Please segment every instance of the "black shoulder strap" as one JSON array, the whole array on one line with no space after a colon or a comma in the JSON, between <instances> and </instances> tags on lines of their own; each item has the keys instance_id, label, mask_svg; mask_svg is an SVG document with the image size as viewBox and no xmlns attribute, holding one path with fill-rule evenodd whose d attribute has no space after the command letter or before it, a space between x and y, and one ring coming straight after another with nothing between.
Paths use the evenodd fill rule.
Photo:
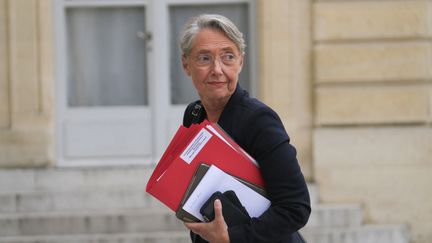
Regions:
<instances>
[{"instance_id":1,"label":"black shoulder strap","mask_svg":"<svg viewBox=\"0 0 432 243\"><path fill-rule=\"evenodd\" d=\"M185 111L183 119L183 126L188 127L192 124L197 123L199 123L204 119L202 118L204 110L202 105L200 101L196 101L188 105Z\"/></svg>"}]
</instances>

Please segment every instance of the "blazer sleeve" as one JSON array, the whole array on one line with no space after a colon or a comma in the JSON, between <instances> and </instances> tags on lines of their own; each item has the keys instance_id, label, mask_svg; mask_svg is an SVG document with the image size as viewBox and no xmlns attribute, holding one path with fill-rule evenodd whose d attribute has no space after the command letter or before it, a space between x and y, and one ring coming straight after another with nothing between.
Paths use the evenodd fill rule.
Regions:
<instances>
[{"instance_id":1,"label":"blazer sleeve","mask_svg":"<svg viewBox=\"0 0 432 243\"><path fill-rule=\"evenodd\" d=\"M262 243L266 242L271 243L280 242L290 237L290 235L302 228L307 222L311 211L309 194L305 180L296 157L296 150L289 142L289 138L285 131L282 123L276 113L267 107L253 112L250 116L245 116L243 121L244 125L235 127L242 127L240 137L246 138L243 142L246 150L258 161L263 177L265 181L267 194L271 202L270 208L263 213L260 217L252 219L249 224L244 224L228 228L229 237L231 242L240 243L245 242L252 243Z\"/></svg>"}]
</instances>

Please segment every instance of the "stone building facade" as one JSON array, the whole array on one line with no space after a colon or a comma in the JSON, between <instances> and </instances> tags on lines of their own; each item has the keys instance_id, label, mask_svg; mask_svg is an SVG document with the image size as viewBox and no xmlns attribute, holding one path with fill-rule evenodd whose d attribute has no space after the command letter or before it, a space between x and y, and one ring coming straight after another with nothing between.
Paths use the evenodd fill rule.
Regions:
<instances>
[{"instance_id":1,"label":"stone building facade","mask_svg":"<svg viewBox=\"0 0 432 243\"><path fill-rule=\"evenodd\" d=\"M280 114L298 150L303 169L307 178L318 186L321 201L327 203L362 203L365 208L367 221L377 223L405 223L410 225L413 243L427 243L432 236L432 195L429 188L432 179L432 0L337 0L258 0L256 4L258 60L258 96ZM0 168L29 168L57 166L56 149L56 70L54 36L55 15L53 9L54 0L0 0Z\"/></svg>"}]
</instances>

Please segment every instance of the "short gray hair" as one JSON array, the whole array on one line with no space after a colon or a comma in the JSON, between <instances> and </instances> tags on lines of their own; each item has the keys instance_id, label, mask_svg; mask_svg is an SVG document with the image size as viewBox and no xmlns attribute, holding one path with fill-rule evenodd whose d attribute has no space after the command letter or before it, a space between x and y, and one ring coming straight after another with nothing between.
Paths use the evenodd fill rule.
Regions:
<instances>
[{"instance_id":1,"label":"short gray hair","mask_svg":"<svg viewBox=\"0 0 432 243\"><path fill-rule=\"evenodd\" d=\"M191 18L186 24L181 36L180 43L181 50L183 55L188 56L192 48L192 43L195 38L200 31L206 28L219 30L223 32L228 38L234 42L241 54L243 54L246 46L245 41L242 34L232 21L225 17L221 15L211 14L204 14Z\"/></svg>"}]
</instances>

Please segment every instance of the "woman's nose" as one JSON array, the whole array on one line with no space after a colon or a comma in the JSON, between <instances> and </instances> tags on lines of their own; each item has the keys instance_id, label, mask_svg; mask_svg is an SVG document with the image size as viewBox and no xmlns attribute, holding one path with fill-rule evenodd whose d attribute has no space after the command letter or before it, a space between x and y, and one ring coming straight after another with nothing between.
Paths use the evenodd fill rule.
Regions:
<instances>
[{"instance_id":1,"label":"woman's nose","mask_svg":"<svg viewBox=\"0 0 432 243\"><path fill-rule=\"evenodd\" d=\"M218 74L220 74L224 72L222 71L223 65L220 59L216 58L215 58L213 62L213 71Z\"/></svg>"}]
</instances>

